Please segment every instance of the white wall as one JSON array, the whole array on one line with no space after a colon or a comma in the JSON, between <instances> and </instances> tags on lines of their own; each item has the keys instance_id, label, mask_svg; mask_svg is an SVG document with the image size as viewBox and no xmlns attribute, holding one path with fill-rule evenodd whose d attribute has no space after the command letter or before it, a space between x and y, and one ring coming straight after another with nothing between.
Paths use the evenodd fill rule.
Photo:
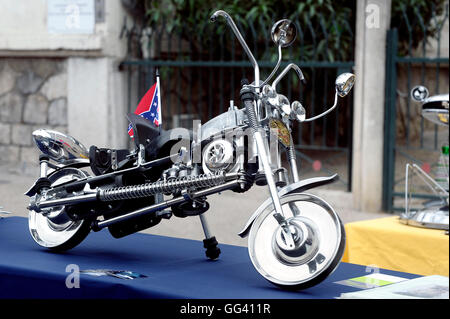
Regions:
<instances>
[{"instance_id":1,"label":"white wall","mask_svg":"<svg viewBox=\"0 0 450 319\"><path fill-rule=\"evenodd\" d=\"M104 0L104 20L96 21L93 34L57 34L48 32L48 0L0 0L0 57L61 57L67 59L67 95L68 133L78 139L87 146L94 144L103 147L127 147L126 121L125 117L127 109L125 96L127 91L127 84L124 73L118 71L119 62L126 56L126 39L119 39L120 34L126 14L120 0Z\"/></svg>"},{"instance_id":2,"label":"white wall","mask_svg":"<svg viewBox=\"0 0 450 319\"><path fill-rule=\"evenodd\" d=\"M125 13L119 0L108 0L104 1L105 21L100 23L96 22L93 34L59 34L49 33L47 29L47 0L0 0L0 54L5 55L14 53L20 55L24 55L28 51L40 51L32 54L65 56L70 55L98 55L121 56L125 54L126 45L125 41L118 40Z\"/></svg>"},{"instance_id":3,"label":"white wall","mask_svg":"<svg viewBox=\"0 0 450 319\"><path fill-rule=\"evenodd\" d=\"M380 211L382 207L384 124L385 91L386 33L390 25L391 0L358 0L357 7L355 62L355 73L356 77L354 99L353 152L352 191L354 195L354 208L360 211ZM379 22L377 26L367 22L366 18L369 14L366 10L371 5L379 8Z\"/></svg>"},{"instance_id":4,"label":"white wall","mask_svg":"<svg viewBox=\"0 0 450 319\"><path fill-rule=\"evenodd\" d=\"M125 100L125 89L126 85L125 74L118 72L117 63L114 59L105 57L97 58L91 58L73 57L68 59L68 120L68 132L86 146L95 145L99 147L115 147L117 148L126 147L128 142L126 115L127 111Z\"/></svg>"}]
</instances>

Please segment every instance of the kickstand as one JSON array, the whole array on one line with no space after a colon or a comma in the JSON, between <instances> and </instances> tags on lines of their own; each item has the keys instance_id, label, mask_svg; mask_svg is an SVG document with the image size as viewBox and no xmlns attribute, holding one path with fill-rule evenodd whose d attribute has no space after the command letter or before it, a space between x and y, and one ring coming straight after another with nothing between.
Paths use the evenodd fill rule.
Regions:
<instances>
[{"instance_id":1,"label":"kickstand","mask_svg":"<svg viewBox=\"0 0 450 319\"><path fill-rule=\"evenodd\" d=\"M205 239L203 240L204 248L206 248L206 252L205 253L208 258L213 260L218 258L221 252L220 248L218 247L218 243L215 237L216 236L211 236L207 222L205 217L204 214L200 214L202 215L199 215L203 230L204 231Z\"/></svg>"}]
</instances>

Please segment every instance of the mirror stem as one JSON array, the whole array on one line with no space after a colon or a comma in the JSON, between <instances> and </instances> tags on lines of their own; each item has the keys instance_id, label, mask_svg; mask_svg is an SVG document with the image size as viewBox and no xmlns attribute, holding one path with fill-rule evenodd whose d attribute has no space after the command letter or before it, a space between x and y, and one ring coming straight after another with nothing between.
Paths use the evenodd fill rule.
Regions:
<instances>
[{"instance_id":1,"label":"mirror stem","mask_svg":"<svg viewBox=\"0 0 450 319\"><path fill-rule=\"evenodd\" d=\"M324 112L319 115L313 117L308 119L306 119L302 122L309 122L317 119L324 116L333 110L337 105L338 95L337 91L336 90L335 96L334 105Z\"/></svg>"},{"instance_id":2,"label":"mirror stem","mask_svg":"<svg viewBox=\"0 0 450 319\"><path fill-rule=\"evenodd\" d=\"M278 60L276 65L269 76L259 85L248 85L251 87L257 88L261 88L269 82L270 80L274 75L278 69L281 63L282 57L282 48L280 44L278 47Z\"/></svg>"}]
</instances>

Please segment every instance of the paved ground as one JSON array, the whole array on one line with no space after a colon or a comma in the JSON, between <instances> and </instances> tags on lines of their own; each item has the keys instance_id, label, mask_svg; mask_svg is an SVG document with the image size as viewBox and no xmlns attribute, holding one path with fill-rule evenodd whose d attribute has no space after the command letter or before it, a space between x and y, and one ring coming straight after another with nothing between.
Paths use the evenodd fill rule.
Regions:
<instances>
[{"instance_id":1,"label":"paved ground","mask_svg":"<svg viewBox=\"0 0 450 319\"><path fill-rule=\"evenodd\" d=\"M252 213L268 196L266 188L257 186L244 194L237 194L231 191L209 197L210 209L206 214L211 230L218 240L223 243L246 246L248 240L240 238L237 234L243 227ZM30 165L22 164L18 165L0 165L0 207L16 216L27 216L27 210L28 198L23 195L33 183L38 174L38 168ZM344 223L361 220L373 219L392 215L381 213L371 213L354 211L351 207L352 199L352 194L344 191L317 188L310 192L323 198L334 207ZM159 225L144 231L148 233L199 240L204 239L200 221L198 217L179 218L173 217L169 220L163 220Z\"/></svg>"}]
</instances>

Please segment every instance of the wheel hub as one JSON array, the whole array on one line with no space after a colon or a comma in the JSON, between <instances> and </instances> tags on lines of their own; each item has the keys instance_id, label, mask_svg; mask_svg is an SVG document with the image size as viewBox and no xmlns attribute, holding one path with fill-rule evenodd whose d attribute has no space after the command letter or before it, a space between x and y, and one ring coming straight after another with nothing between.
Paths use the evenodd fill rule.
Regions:
<instances>
[{"instance_id":1,"label":"wheel hub","mask_svg":"<svg viewBox=\"0 0 450 319\"><path fill-rule=\"evenodd\" d=\"M233 162L234 147L233 144L226 140L216 140L208 144L205 149L203 153L203 168L205 172L213 173L221 170L225 170L232 169L234 165Z\"/></svg>"},{"instance_id":2,"label":"wheel hub","mask_svg":"<svg viewBox=\"0 0 450 319\"><path fill-rule=\"evenodd\" d=\"M319 234L316 226L313 221L307 218L298 216L287 219L287 223L294 240L294 246L292 249L287 245L283 229L280 225L272 237L272 247L278 260L283 263L297 265L306 263L312 259L316 254L320 245Z\"/></svg>"},{"instance_id":3,"label":"wheel hub","mask_svg":"<svg viewBox=\"0 0 450 319\"><path fill-rule=\"evenodd\" d=\"M87 225L85 221L74 221L68 216L65 206L60 206L43 209L40 213L30 209L29 216L29 230L34 240L40 245L44 247L53 248L63 247L68 242L77 235L78 231ZM49 177L53 187L70 180L77 180L87 176L83 171L73 168L68 168L58 171Z\"/></svg>"}]
</instances>

